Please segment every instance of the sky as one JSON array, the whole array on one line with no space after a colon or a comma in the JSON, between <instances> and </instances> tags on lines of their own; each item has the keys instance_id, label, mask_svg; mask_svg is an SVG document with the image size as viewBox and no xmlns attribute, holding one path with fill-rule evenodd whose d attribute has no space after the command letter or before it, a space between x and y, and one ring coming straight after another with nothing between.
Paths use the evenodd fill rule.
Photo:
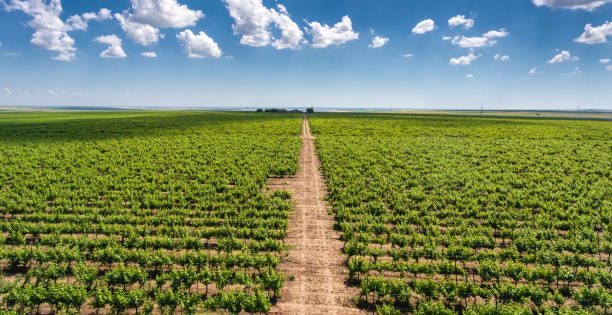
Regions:
<instances>
[{"instance_id":1,"label":"sky","mask_svg":"<svg viewBox=\"0 0 612 315\"><path fill-rule=\"evenodd\" d=\"M543 109L559 110L594 109L612 110L612 0L244 0L0 0L0 106L122 106L145 107L302 107L452 109Z\"/></svg>"}]
</instances>

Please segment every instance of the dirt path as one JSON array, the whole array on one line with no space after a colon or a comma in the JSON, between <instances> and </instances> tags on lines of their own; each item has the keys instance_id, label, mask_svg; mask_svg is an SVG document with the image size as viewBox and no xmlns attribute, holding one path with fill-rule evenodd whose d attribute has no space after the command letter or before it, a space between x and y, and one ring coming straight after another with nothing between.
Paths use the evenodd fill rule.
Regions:
<instances>
[{"instance_id":1,"label":"dirt path","mask_svg":"<svg viewBox=\"0 0 612 315\"><path fill-rule=\"evenodd\" d=\"M293 212L289 219L289 226L286 243L295 247L289 250L289 258L278 267L287 276L281 297L269 313L276 314L366 314L350 304L349 299L358 295L358 289L346 287L345 282L347 272L344 262L346 258L341 252L343 245L338 232L333 230L334 218L328 214L330 207L324 199L327 189L325 181L320 170L321 164L316 152L314 141L307 118L302 122L302 146L299 158L299 169L294 178L272 179L269 185L270 189L280 189L289 190L292 194L292 199L295 204ZM289 278L290 274L296 276L292 282Z\"/></svg>"}]
</instances>

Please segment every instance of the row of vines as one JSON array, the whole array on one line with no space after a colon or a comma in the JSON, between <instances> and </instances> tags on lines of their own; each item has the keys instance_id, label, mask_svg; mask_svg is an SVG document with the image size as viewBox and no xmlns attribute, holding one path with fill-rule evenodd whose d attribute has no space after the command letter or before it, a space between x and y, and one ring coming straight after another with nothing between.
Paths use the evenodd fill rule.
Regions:
<instances>
[{"instance_id":1,"label":"row of vines","mask_svg":"<svg viewBox=\"0 0 612 315\"><path fill-rule=\"evenodd\" d=\"M335 228L342 232L350 281L361 288L361 294L355 298L360 306L384 314L408 313L425 314L609 314L612 309L612 123L603 121L546 120L506 118L384 115L316 114L310 120L330 192L329 197L336 221Z\"/></svg>"},{"instance_id":2,"label":"row of vines","mask_svg":"<svg viewBox=\"0 0 612 315\"><path fill-rule=\"evenodd\" d=\"M269 311L286 278L276 268L288 250L284 242L291 206L288 192L267 193L264 188L268 177L294 174L298 166L300 115L225 113L116 112L111 113L6 114L0 118L0 292L2 313L20 314L33 313L191 314L211 311L265 313Z\"/></svg>"}]
</instances>

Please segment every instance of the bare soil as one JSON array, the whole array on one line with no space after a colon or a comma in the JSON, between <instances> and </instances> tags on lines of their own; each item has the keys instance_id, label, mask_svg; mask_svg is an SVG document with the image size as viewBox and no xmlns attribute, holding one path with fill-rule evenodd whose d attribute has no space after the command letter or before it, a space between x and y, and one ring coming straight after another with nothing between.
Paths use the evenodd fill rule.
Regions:
<instances>
[{"instance_id":1,"label":"bare soil","mask_svg":"<svg viewBox=\"0 0 612 315\"><path fill-rule=\"evenodd\" d=\"M327 193L327 187L321 171L321 165L317 153L306 116L302 124L302 146L299 158L299 169L294 178L270 179L269 188L291 191L295 209L289 219L289 226L286 243L292 247L287 258L278 268L286 275L285 284L277 303L271 310L270 314L366 314L355 306L349 299L358 296L358 288L350 287L345 284L348 272L344 264L346 258L341 251L344 244L340 239L340 233L333 230L334 218L329 213L330 207L324 199Z\"/></svg>"}]
</instances>

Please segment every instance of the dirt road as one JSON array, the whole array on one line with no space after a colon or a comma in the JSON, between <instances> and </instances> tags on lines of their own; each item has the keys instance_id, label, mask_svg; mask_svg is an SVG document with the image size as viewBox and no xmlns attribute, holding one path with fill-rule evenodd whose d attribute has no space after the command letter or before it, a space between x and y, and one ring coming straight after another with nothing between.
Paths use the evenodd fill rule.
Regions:
<instances>
[{"instance_id":1,"label":"dirt road","mask_svg":"<svg viewBox=\"0 0 612 315\"><path fill-rule=\"evenodd\" d=\"M302 146L299 158L299 169L294 178L272 179L269 188L289 190L292 194L292 200L295 204L294 211L289 219L289 226L286 243L293 246L289 251L289 258L278 267L286 276L285 285L278 303L271 310L270 314L366 314L350 304L349 299L358 295L358 288L350 288L345 285L347 270L343 263L346 258L341 252L343 244L339 233L333 230L334 219L328 212L331 208L324 199L327 192L326 184L321 172L321 164L316 152L314 141L307 118L302 122ZM294 275L295 279L291 281L289 275Z\"/></svg>"}]
</instances>

